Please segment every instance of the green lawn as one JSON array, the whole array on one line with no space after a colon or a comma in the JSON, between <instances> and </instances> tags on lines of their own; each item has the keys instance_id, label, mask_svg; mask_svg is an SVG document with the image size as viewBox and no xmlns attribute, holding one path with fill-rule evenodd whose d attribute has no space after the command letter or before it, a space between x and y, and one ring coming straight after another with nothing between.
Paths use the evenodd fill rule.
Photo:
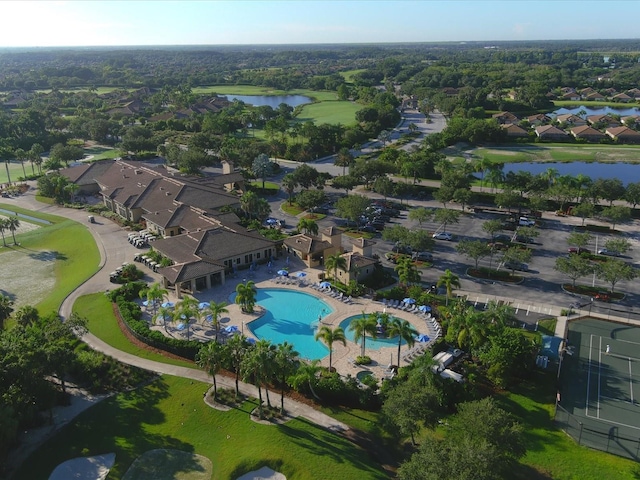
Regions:
<instances>
[{"instance_id":1,"label":"green lawn","mask_svg":"<svg viewBox=\"0 0 640 480\"><path fill-rule=\"evenodd\" d=\"M302 109L302 113L295 119L299 122L304 122L311 121L317 124L333 124L352 125L356 123L355 113L363 108L361 105L347 101L336 101L338 100L305 105Z\"/></svg>"},{"instance_id":2,"label":"green lawn","mask_svg":"<svg viewBox=\"0 0 640 480\"><path fill-rule=\"evenodd\" d=\"M556 108L575 108L579 107L596 108L603 107L607 106L615 108L620 108L624 109L629 108L638 108L638 102L631 102L626 104L618 102L608 101L587 101L581 100L577 102L569 100L556 100L552 102Z\"/></svg>"},{"instance_id":3,"label":"green lawn","mask_svg":"<svg viewBox=\"0 0 640 480\"><path fill-rule=\"evenodd\" d=\"M24 177L23 169L20 163L15 160L11 160L8 164L8 168L12 183L17 182L19 177ZM7 164L3 161L0 165L0 184L8 183L7 168ZM32 174L31 166L30 162L24 161L24 170L28 176L29 175Z\"/></svg>"},{"instance_id":4,"label":"green lawn","mask_svg":"<svg viewBox=\"0 0 640 480\"><path fill-rule=\"evenodd\" d=\"M73 221L52 215L48 215L19 208L12 205L0 204L0 208L3 208L50 221L52 224L18 235L19 246L0 249L0 259L3 252L16 251L23 252L27 255L37 255L41 252L55 252L57 257L54 269L56 281L55 286L44 299L36 305L40 312L47 313L53 310L57 311L65 297L84 281L91 277L97 271L100 258L99 252L91 234L85 226Z\"/></svg>"},{"instance_id":5,"label":"green lawn","mask_svg":"<svg viewBox=\"0 0 640 480\"><path fill-rule=\"evenodd\" d=\"M194 364L190 362L186 361L175 360L145 349L142 349L132 344L122 332L117 323L111 303L103 293L97 293L79 297L73 307L73 311L77 313L88 320L88 328L90 332L108 344L118 349L139 357L159 362L175 365L194 368Z\"/></svg>"},{"instance_id":6,"label":"green lawn","mask_svg":"<svg viewBox=\"0 0 640 480\"><path fill-rule=\"evenodd\" d=\"M475 148L471 153L474 158L487 158L494 163L544 162L570 162L574 161L611 163L615 162L640 163L640 146L572 145L551 144L533 145L515 145L490 148ZM449 156L453 156L456 152L450 151Z\"/></svg>"},{"instance_id":7,"label":"green lawn","mask_svg":"<svg viewBox=\"0 0 640 480\"><path fill-rule=\"evenodd\" d=\"M73 457L116 452L116 462L109 475L109 480L121 479L135 458L151 449L164 448L177 449L202 455L213 461L213 479L234 479L246 472L266 465L283 473L288 479L311 480L315 479L340 480L350 478L362 480L390 478L369 457L365 452L343 438L301 419L294 419L281 426L258 424L250 420L249 413L257 405L252 401L246 402L240 407L224 413L204 405L203 396L209 385L175 377L163 376L155 382L132 392L121 394L106 400L85 412L32 455L15 475L15 480L46 478L57 464ZM272 393L272 402L278 397Z\"/></svg>"},{"instance_id":8,"label":"green lawn","mask_svg":"<svg viewBox=\"0 0 640 480\"><path fill-rule=\"evenodd\" d=\"M353 69L355 70L350 70L338 73L344 78L346 82L351 83L353 80L353 76L359 73L366 71L365 69Z\"/></svg>"}]
</instances>

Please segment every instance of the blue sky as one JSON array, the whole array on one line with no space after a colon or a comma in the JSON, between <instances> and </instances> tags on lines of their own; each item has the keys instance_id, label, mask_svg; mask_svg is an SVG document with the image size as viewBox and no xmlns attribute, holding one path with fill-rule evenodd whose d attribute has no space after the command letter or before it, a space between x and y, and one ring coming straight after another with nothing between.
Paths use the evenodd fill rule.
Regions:
<instances>
[{"instance_id":1,"label":"blue sky","mask_svg":"<svg viewBox=\"0 0 640 480\"><path fill-rule=\"evenodd\" d=\"M472 0L396 0L295 0L273 1L269 0L131 1L72 0L68 1L1 1L0 8L3 24L0 30L0 47L39 46L246 44L364 43L398 42L526 40L638 38L638 31L635 20L640 16L640 2L634 0L601 2L592 0L506 0L494 1Z\"/></svg>"}]
</instances>

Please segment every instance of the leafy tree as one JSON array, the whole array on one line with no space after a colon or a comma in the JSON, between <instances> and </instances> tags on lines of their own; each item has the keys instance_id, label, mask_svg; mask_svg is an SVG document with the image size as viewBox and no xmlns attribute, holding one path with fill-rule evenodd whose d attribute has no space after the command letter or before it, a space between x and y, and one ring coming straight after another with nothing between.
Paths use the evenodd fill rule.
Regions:
<instances>
[{"instance_id":1,"label":"leafy tree","mask_svg":"<svg viewBox=\"0 0 640 480\"><path fill-rule=\"evenodd\" d=\"M571 232L567 238L567 243L572 246L579 248L583 248L591 242L592 238L591 234L587 232Z\"/></svg>"},{"instance_id":2,"label":"leafy tree","mask_svg":"<svg viewBox=\"0 0 640 480\"><path fill-rule=\"evenodd\" d=\"M344 271L347 267L347 262L345 257L341 253L337 252L325 258L325 265L328 270L333 271L333 277L336 282L338 278L337 273L339 269Z\"/></svg>"},{"instance_id":3,"label":"leafy tree","mask_svg":"<svg viewBox=\"0 0 640 480\"><path fill-rule=\"evenodd\" d=\"M517 193L513 191L509 190L504 190L501 192L496 194L495 199L495 204L501 208L507 208L510 213L511 209L516 207L520 207L522 203L521 200L522 200L521 196Z\"/></svg>"},{"instance_id":4,"label":"leafy tree","mask_svg":"<svg viewBox=\"0 0 640 480\"><path fill-rule=\"evenodd\" d=\"M512 264L511 270L513 275L515 272L515 265L519 263L526 263L530 260L532 253L529 249L525 249L517 247L511 247L504 251L503 256L503 262Z\"/></svg>"},{"instance_id":5,"label":"leafy tree","mask_svg":"<svg viewBox=\"0 0 640 480\"><path fill-rule=\"evenodd\" d=\"M447 204L453 200L455 192L454 188L442 186L442 187L435 191L433 194L434 199L443 204L446 210Z\"/></svg>"},{"instance_id":6,"label":"leafy tree","mask_svg":"<svg viewBox=\"0 0 640 480\"><path fill-rule=\"evenodd\" d=\"M14 303L9 296L0 293L0 332L4 327L4 323L10 316L13 311L13 305Z\"/></svg>"},{"instance_id":7,"label":"leafy tree","mask_svg":"<svg viewBox=\"0 0 640 480\"><path fill-rule=\"evenodd\" d=\"M273 164L267 155L261 152L254 160L252 166L252 171L255 176L262 179L262 188L264 191L265 184L265 180L267 176L271 175L273 168Z\"/></svg>"},{"instance_id":8,"label":"leafy tree","mask_svg":"<svg viewBox=\"0 0 640 480\"><path fill-rule=\"evenodd\" d=\"M295 169L293 173L296 183L306 190L316 183L319 173L316 169L308 165L304 164Z\"/></svg>"},{"instance_id":9,"label":"leafy tree","mask_svg":"<svg viewBox=\"0 0 640 480\"><path fill-rule=\"evenodd\" d=\"M358 195L349 195L339 199L336 203L336 214L340 217L345 218L357 224L358 219L363 215L366 209L370 204L370 200L364 196Z\"/></svg>"},{"instance_id":10,"label":"leafy tree","mask_svg":"<svg viewBox=\"0 0 640 480\"><path fill-rule=\"evenodd\" d=\"M408 257L404 257L399 260L395 268L399 278L400 283L404 285L408 285L418 283L421 281L420 273L412 260Z\"/></svg>"},{"instance_id":11,"label":"leafy tree","mask_svg":"<svg viewBox=\"0 0 640 480\"><path fill-rule=\"evenodd\" d=\"M362 316L353 319L350 323L348 329L354 333L355 343L359 343L361 340L361 356L365 357L366 347L366 338L367 334L371 335L374 339L377 335L377 317L373 314L368 315L362 312Z\"/></svg>"},{"instance_id":12,"label":"leafy tree","mask_svg":"<svg viewBox=\"0 0 640 480\"><path fill-rule=\"evenodd\" d=\"M615 230L615 225L622 223L628 223L631 219L631 212L629 207L622 206L616 205L617 206L612 206L602 209L601 216L612 224L612 230Z\"/></svg>"},{"instance_id":13,"label":"leafy tree","mask_svg":"<svg viewBox=\"0 0 640 480\"><path fill-rule=\"evenodd\" d=\"M573 287L575 288L575 284L577 279L588 275L594 273L594 266L589 260L581 255L570 255L567 257L560 257L556 259L555 269L571 278Z\"/></svg>"},{"instance_id":14,"label":"leafy tree","mask_svg":"<svg viewBox=\"0 0 640 480\"><path fill-rule=\"evenodd\" d=\"M482 223L482 230L490 235L492 241L493 241L497 233L503 230L502 222L497 219L488 220Z\"/></svg>"},{"instance_id":15,"label":"leafy tree","mask_svg":"<svg viewBox=\"0 0 640 480\"><path fill-rule=\"evenodd\" d=\"M323 191L319 190L304 190L297 194L296 198L296 202L301 209L308 210L313 210L321 205L326 202L326 195Z\"/></svg>"},{"instance_id":16,"label":"leafy tree","mask_svg":"<svg viewBox=\"0 0 640 480\"><path fill-rule=\"evenodd\" d=\"M594 187L598 192L600 197L608 201L610 208L613 204L613 201L621 199L625 196L625 187L621 180L617 178L611 178L609 179L599 179L594 183Z\"/></svg>"},{"instance_id":17,"label":"leafy tree","mask_svg":"<svg viewBox=\"0 0 640 480\"><path fill-rule=\"evenodd\" d=\"M631 244L627 239L623 238L613 238L606 241L604 246L608 250L613 252L617 255L621 255L626 253L631 248Z\"/></svg>"},{"instance_id":18,"label":"leafy tree","mask_svg":"<svg viewBox=\"0 0 640 480\"><path fill-rule=\"evenodd\" d=\"M351 175L342 176L334 177L332 181L332 186L337 189L344 189L347 194L351 190L358 185L361 181L356 177Z\"/></svg>"},{"instance_id":19,"label":"leafy tree","mask_svg":"<svg viewBox=\"0 0 640 480\"><path fill-rule=\"evenodd\" d=\"M600 279L610 284L611 286L610 293L614 293L615 285L620 281L626 280L627 281L632 280L638 276L637 270L632 266L621 260L616 259L612 259L598 265L596 269L596 276Z\"/></svg>"},{"instance_id":20,"label":"leafy tree","mask_svg":"<svg viewBox=\"0 0 640 480\"><path fill-rule=\"evenodd\" d=\"M638 204L640 204L640 182L631 183L627 184L624 199L635 209Z\"/></svg>"},{"instance_id":21,"label":"leafy tree","mask_svg":"<svg viewBox=\"0 0 640 480\"><path fill-rule=\"evenodd\" d=\"M454 288L460 288L460 281L458 276L454 274L448 269L446 269L443 275L438 278L437 285L439 287L445 287L446 291L446 303L448 306L448 300Z\"/></svg>"},{"instance_id":22,"label":"leafy tree","mask_svg":"<svg viewBox=\"0 0 640 480\"><path fill-rule=\"evenodd\" d=\"M239 283L236 288L236 294L235 303L241 306L242 311L246 313L252 313L256 302L256 294L255 283L250 280L243 283Z\"/></svg>"},{"instance_id":23,"label":"leafy tree","mask_svg":"<svg viewBox=\"0 0 640 480\"><path fill-rule=\"evenodd\" d=\"M373 184L373 191L379 194L383 195L385 200L390 196L394 194L396 185L387 175L376 178Z\"/></svg>"},{"instance_id":24,"label":"leafy tree","mask_svg":"<svg viewBox=\"0 0 640 480\"><path fill-rule=\"evenodd\" d=\"M532 226L524 226L522 227L518 227L517 233L517 237L525 240L525 242L531 242L540 235L540 231L536 227Z\"/></svg>"},{"instance_id":25,"label":"leafy tree","mask_svg":"<svg viewBox=\"0 0 640 480\"><path fill-rule=\"evenodd\" d=\"M443 209L436 209L434 216L434 220L442 225L443 232L446 232L447 225L454 224L458 224L461 213L457 210Z\"/></svg>"},{"instance_id":26,"label":"leafy tree","mask_svg":"<svg viewBox=\"0 0 640 480\"><path fill-rule=\"evenodd\" d=\"M420 227L422 226L422 223L429 221L433 217L434 213L433 209L429 209L422 207L418 207L410 210L409 209L408 218L413 221L417 221Z\"/></svg>"},{"instance_id":27,"label":"leafy tree","mask_svg":"<svg viewBox=\"0 0 640 480\"><path fill-rule=\"evenodd\" d=\"M584 201L583 202L575 206L572 211L572 214L582 219L582 226L584 226L585 220L594 216L595 212L595 207L592 202Z\"/></svg>"},{"instance_id":28,"label":"leafy tree","mask_svg":"<svg viewBox=\"0 0 640 480\"><path fill-rule=\"evenodd\" d=\"M30 305L24 305L18 309L14 315L14 319L16 320L17 324L23 327L27 327L34 324L38 322L39 318L39 313L37 309Z\"/></svg>"},{"instance_id":29,"label":"leafy tree","mask_svg":"<svg viewBox=\"0 0 640 480\"><path fill-rule=\"evenodd\" d=\"M214 389L213 394L214 402L217 398L217 387L216 376L223 367L224 361L224 346L216 341L210 341L200 347L196 358L196 362L198 366L206 371L212 376L213 386Z\"/></svg>"},{"instance_id":30,"label":"leafy tree","mask_svg":"<svg viewBox=\"0 0 640 480\"><path fill-rule=\"evenodd\" d=\"M394 317L392 321L389 324L387 332L389 337L398 337L397 360L397 365L400 366L400 356L402 341L404 340L407 344L409 348L413 347L415 343L415 338L418 334L418 332L411 323L405 320Z\"/></svg>"},{"instance_id":31,"label":"leafy tree","mask_svg":"<svg viewBox=\"0 0 640 480\"><path fill-rule=\"evenodd\" d=\"M406 238L406 244L410 247L415 251L432 251L434 247L435 242L431 235L427 231L419 229L414 230L410 230Z\"/></svg>"},{"instance_id":32,"label":"leafy tree","mask_svg":"<svg viewBox=\"0 0 640 480\"><path fill-rule=\"evenodd\" d=\"M346 339L344 331L341 327L337 327L333 329L328 326L322 325L318 330L315 336L316 340L320 339L326 344L329 349L330 353L329 358L329 371L332 371L332 360L333 344L336 342L342 343L346 347Z\"/></svg>"},{"instance_id":33,"label":"leafy tree","mask_svg":"<svg viewBox=\"0 0 640 480\"><path fill-rule=\"evenodd\" d=\"M478 265L479 259L485 257L491 253L490 247L484 242L480 240L462 240L457 244L456 248L457 252L462 254L474 260L475 264L475 269L478 269Z\"/></svg>"},{"instance_id":34,"label":"leafy tree","mask_svg":"<svg viewBox=\"0 0 640 480\"><path fill-rule=\"evenodd\" d=\"M470 189L464 188L459 188L454 191L452 199L455 202L461 205L462 211L464 211L466 205L467 205L471 202L473 198L473 194Z\"/></svg>"}]
</instances>

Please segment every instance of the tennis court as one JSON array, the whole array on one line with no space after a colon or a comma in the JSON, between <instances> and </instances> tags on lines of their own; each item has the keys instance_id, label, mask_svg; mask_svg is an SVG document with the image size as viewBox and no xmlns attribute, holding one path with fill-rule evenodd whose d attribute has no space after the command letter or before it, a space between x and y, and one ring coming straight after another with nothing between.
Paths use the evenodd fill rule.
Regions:
<instances>
[{"instance_id":1,"label":"tennis court","mask_svg":"<svg viewBox=\"0 0 640 480\"><path fill-rule=\"evenodd\" d=\"M566 348L561 368L556 419L579 443L627 457L638 459L640 448L640 327L593 319L584 319L570 322Z\"/></svg>"}]
</instances>

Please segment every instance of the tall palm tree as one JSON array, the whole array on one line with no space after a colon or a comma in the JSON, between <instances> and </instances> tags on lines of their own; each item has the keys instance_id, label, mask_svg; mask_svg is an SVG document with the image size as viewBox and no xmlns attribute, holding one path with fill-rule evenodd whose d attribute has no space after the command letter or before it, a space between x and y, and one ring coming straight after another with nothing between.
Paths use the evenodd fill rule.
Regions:
<instances>
[{"instance_id":1,"label":"tall palm tree","mask_svg":"<svg viewBox=\"0 0 640 480\"><path fill-rule=\"evenodd\" d=\"M448 300L452 292L453 288L460 288L460 281L458 276L454 274L448 269L446 269L444 274L438 279L437 284L438 287L444 286L446 290L446 305L448 305Z\"/></svg>"},{"instance_id":2,"label":"tall palm tree","mask_svg":"<svg viewBox=\"0 0 640 480\"><path fill-rule=\"evenodd\" d=\"M377 335L377 317L374 315L368 315L363 311L361 317L356 318L350 322L348 329L354 332L357 344L360 338L362 342L361 347L361 356L365 357L366 347L366 335L370 334L374 339Z\"/></svg>"},{"instance_id":3,"label":"tall palm tree","mask_svg":"<svg viewBox=\"0 0 640 480\"><path fill-rule=\"evenodd\" d=\"M148 303L152 304L153 308L153 315L155 319L155 317L157 310L157 304L161 304L164 300L168 298L168 291L159 283L153 283L147 288L140 291L140 295L145 297Z\"/></svg>"},{"instance_id":4,"label":"tall palm tree","mask_svg":"<svg viewBox=\"0 0 640 480\"><path fill-rule=\"evenodd\" d=\"M0 329L4 329L4 323L9 317L13 311L13 301L10 297L6 295L0 294Z\"/></svg>"},{"instance_id":5,"label":"tall palm tree","mask_svg":"<svg viewBox=\"0 0 640 480\"><path fill-rule=\"evenodd\" d=\"M339 342L346 346L346 339L344 330L340 327L336 327L335 329L332 329L328 326L324 325L320 328L319 328L315 336L315 340L321 339L328 347L330 351L329 364L329 371L332 372L332 351L333 343Z\"/></svg>"},{"instance_id":6,"label":"tall palm tree","mask_svg":"<svg viewBox=\"0 0 640 480\"><path fill-rule=\"evenodd\" d=\"M395 270L398 274L399 280L401 284L407 285L413 283L418 283L422 280L419 272L415 264L411 258L407 257L404 257L399 260L397 266L396 264Z\"/></svg>"},{"instance_id":7,"label":"tall palm tree","mask_svg":"<svg viewBox=\"0 0 640 480\"><path fill-rule=\"evenodd\" d=\"M10 216L6 221L6 228L12 233L13 241L14 245L18 245L17 244L15 236L15 233L20 226L20 221L19 221L17 216Z\"/></svg>"},{"instance_id":8,"label":"tall palm tree","mask_svg":"<svg viewBox=\"0 0 640 480\"><path fill-rule=\"evenodd\" d=\"M198 305L199 301L192 297L185 297L182 301L175 306L173 314L174 321L178 322L182 321L186 325L187 331L187 340L190 340L190 324L192 319L198 320L201 314Z\"/></svg>"},{"instance_id":9,"label":"tall palm tree","mask_svg":"<svg viewBox=\"0 0 640 480\"><path fill-rule=\"evenodd\" d=\"M345 176L345 171L346 167L350 167L353 162L354 158L349 149L344 147L339 150L334 163L336 166L340 166L344 169L342 175Z\"/></svg>"},{"instance_id":10,"label":"tall palm tree","mask_svg":"<svg viewBox=\"0 0 640 480\"><path fill-rule=\"evenodd\" d=\"M247 341L247 337L243 335L234 335L224 343L225 354L224 355L228 366L235 374L235 392L236 398L240 396L239 387L239 379L241 371L241 367L249 345Z\"/></svg>"},{"instance_id":11,"label":"tall palm tree","mask_svg":"<svg viewBox=\"0 0 640 480\"><path fill-rule=\"evenodd\" d=\"M24 327L37 323L39 317L39 313L37 309L30 305L24 305L18 309L14 315L16 322L20 325Z\"/></svg>"},{"instance_id":12,"label":"tall palm tree","mask_svg":"<svg viewBox=\"0 0 640 480\"><path fill-rule=\"evenodd\" d=\"M292 205L292 198L296 188L298 185L297 181L294 175L288 172L283 178L281 182L282 187L284 188L288 195L288 199L289 205Z\"/></svg>"},{"instance_id":13,"label":"tall palm tree","mask_svg":"<svg viewBox=\"0 0 640 480\"><path fill-rule=\"evenodd\" d=\"M247 352L242 362L241 367L242 376L245 381L253 380L254 385L258 388L259 398L259 403L258 407L259 413L259 418L263 418L263 411L262 388L264 386L267 393L267 401L270 408L268 392L266 385L274 368L274 347L268 339L261 339L252 347Z\"/></svg>"},{"instance_id":14,"label":"tall palm tree","mask_svg":"<svg viewBox=\"0 0 640 480\"><path fill-rule=\"evenodd\" d=\"M225 313L228 313L227 304L226 302L219 302L211 301L209 303L209 307L206 308L204 312L205 315L210 315L212 325L215 331L215 339L217 343L218 339L220 325L220 316Z\"/></svg>"},{"instance_id":15,"label":"tall palm tree","mask_svg":"<svg viewBox=\"0 0 640 480\"><path fill-rule=\"evenodd\" d=\"M325 265L328 270L333 270L334 274L333 276L334 280L337 280L337 273L338 269L346 270L347 264L346 258L338 252L325 258Z\"/></svg>"},{"instance_id":16,"label":"tall palm tree","mask_svg":"<svg viewBox=\"0 0 640 480\"><path fill-rule=\"evenodd\" d=\"M397 359L397 365L400 366L400 357L402 340L405 340L410 349L415 343L415 338L418 333L417 331L409 321L397 318L393 318L390 323L388 329L388 336L393 337L398 336Z\"/></svg>"},{"instance_id":17,"label":"tall palm tree","mask_svg":"<svg viewBox=\"0 0 640 480\"><path fill-rule=\"evenodd\" d=\"M275 365L281 386L281 414L285 413L284 404L284 392L286 384L286 378L294 372L296 367L296 359L300 354L295 350L293 345L285 341L281 344L278 344L276 350L274 358Z\"/></svg>"},{"instance_id":18,"label":"tall palm tree","mask_svg":"<svg viewBox=\"0 0 640 480\"><path fill-rule=\"evenodd\" d=\"M250 280L243 283L239 283L236 288L236 294L235 303L240 305L243 312L252 313L256 302L256 294L255 283Z\"/></svg>"},{"instance_id":19,"label":"tall palm tree","mask_svg":"<svg viewBox=\"0 0 640 480\"><path fill-rule=\"evenodd\" d=\"M217 387L216 376L223 366L224 358L224 347L216 341L211 341L201 346L196 358L196 362L199 367L207 371L212 377L214 390L213 395L215 401L217 398Z\"/></svg>"},{"instance_id":20,"label":"tall palm tree","mask_svg":"<svg viewBox=\"0 0 640 480\"><path fill-rule=\"evenodd\" d=\"M158 310L156 318L160 316L163 320L163 325L166 331L167 323L167 319L172 319L173 315L173 310L167 307L163 307L161 306Z\"/></svg>"},{"instance_id":21,"label":"tall palm tree","mask_svg":"<svg viewBox=\"0 0 640 480\"><path fill-rule=\"evenodd\" d=\"M303 218L299 222L297 226L298 231L302 231L309 235L317 235L319 230L318 224L314 220Z\"/></svg>"},{"instance_id":22,"label":"tall palm tree","mask_svg":"<svg viewBox=\"0 0 640 480\"><path fill-rule=\"evenodd\" d=\"M6 240L4 233L6 229L7 231L7 221L8 219L0 217L0 233L2 237L3 242L3 246L7 247Z\"/></svg>"},{"instance_id":23,"label":"tall palm tree","mask_svg":"<svg viewBox=\"0 0 640 480\"><path fill-rule=\"evenodd\" d=\"M319 365L319 360L314 360L310 362L301 362L291 380L293 387L298 391L303 384L307 384L311 393L317 400L322 400L315 392L314 387L317 383L318 374L322 369Z\"/></svg>"},{"instance_id":24,"label":"tall palm tree","mask_svg":"<svg viewBox=\"0 0 640 480\"><path fill-rule=\"evenodd\" d=\"M245 193L240 197L241 208L245 215L250 219L254 217L253 212L255 212L258 202L259 198L253 191L249 191Z\"/></svg>"}]
</instances>

